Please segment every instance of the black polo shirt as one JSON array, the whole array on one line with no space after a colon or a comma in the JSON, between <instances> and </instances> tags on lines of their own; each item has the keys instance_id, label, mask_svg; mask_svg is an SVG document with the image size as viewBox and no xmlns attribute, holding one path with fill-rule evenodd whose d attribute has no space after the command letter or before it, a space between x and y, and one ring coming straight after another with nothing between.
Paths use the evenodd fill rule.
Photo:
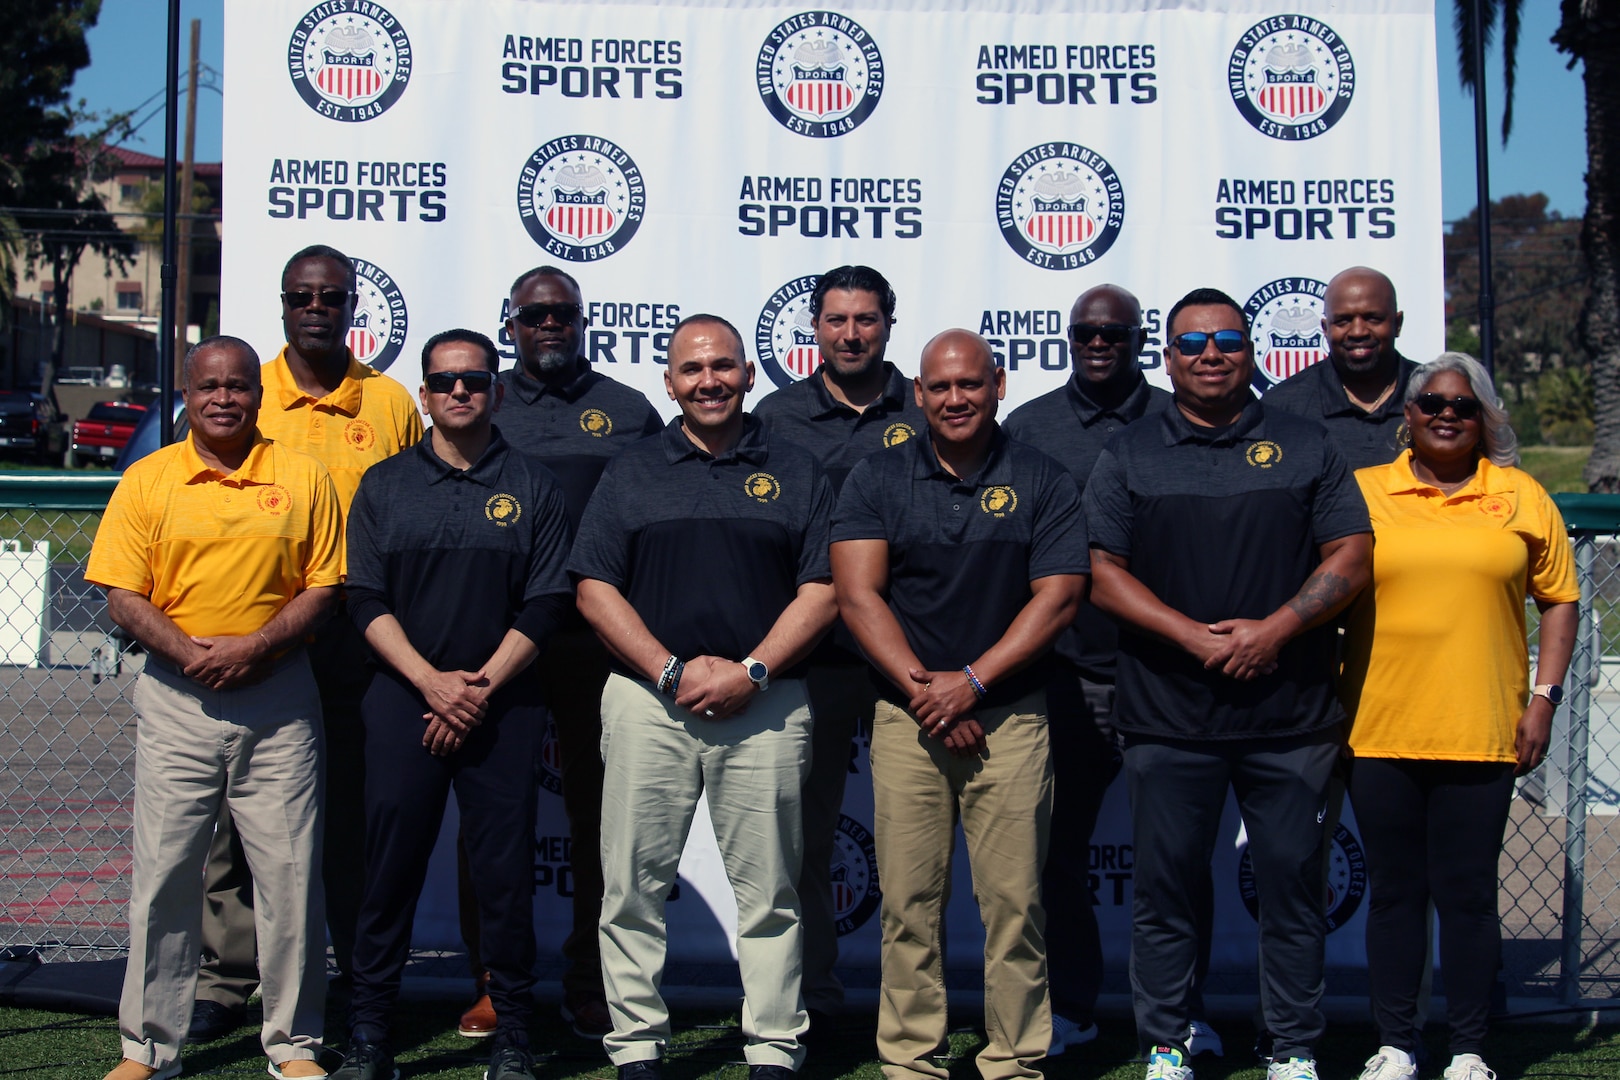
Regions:
<instances>
[{"instance_id":1,"label":"black polo shirt","mask_svg":"<svg viewBox=\"0 0 1620 1080\"><path fill-rule=\"evenodd\" d=\"M1168 407L1172 399L1170 392L1149 384L1138 372L1134 386L1119 404L1106 408L1098 404L1089 393L1089 385L1076 374L1063 386L1015 408L1003 426L1010 437L1040 448L1067 468L1082 492L1106 441L1120 428ZM1119 634L1114 622L1088 602L1083 602L1072 627L1065 631L1054 648L1058 656L1078 666L1084 677L1098 682L1114 683Z\"/></svg>"},{"instance_id":2,"label":"black polo shirt","mask_svg":"<svg viewBox=\"0 0 1620 1080\"><path fill-rule=\"evenodd\" d=\"M825 363L806 379L777 389L762 399L751 413L766 425L772 438L783 438L808 450L824 468L837 494L851 469L863 458L879 450L900 445L927 431L926 419L916 403L913 382L885 360L886 382L882 395L860 412L834 398L825 385Z\"/></svg>"},{"instance_id":3,"label":"black polo shirt","mask_svg":"<svg viewBox=\"0 0 1620 1080\"><path fill-rule=\"evenodd\" d=\"M998 642L1032 597L1030 581L1054 575L1089 573L1089 555L1077 484L1061 464L1029 446L1008 438L998 427L987 460L976 476L959 480L941 466L926 435L906 443L895 452L870 456L853 468L840 496L832 531L832 541L882 539L890 546L888 603L919 660L931 671L961 670ZM989 688L985 705L1004 705L1045 686L1050 674L1048 655ZM912 696L876 675L880 694L903 706Z\"/></svg>"},{"instance_id":4,"label":"black polo shirt","mask_svg":"<svg viewBox=\"0 0 1620 1080\"><path fill-rule=\"evenodd\" d=\"M478 670L495 652L509 629L517 629L540 646L572 606L572 587L565 571L569 548L569 527L557 479L537 460L512 448L497 429L486 452L467 470L454 469L434 452L431 437L365 471L346 524L348 613L362 631L383 613L395 615L415 649L438 670Z\"/></svg>"},{"instance_id":5,"label":"black polo shirt","mask_svg":"<svg viewBox=\"0 0 1620 1080\"><path fill-rule=\"evenodd\" d=\"M1351 401L1331 360L1323 360L1272 387L1264 395L1267 406L1274 411L1280 409L1318 421L1327 428L1352 471L1393 461L1411 443L1404 419L1404 400L1411 374L1420 366L1402 357L1397 357L1396 385L1389 397L1370 413Z\"/></svg>"},{"instance_id":6,"label":"black polo shirt","mask_svg":"<svg viewBox=\"0 0 1620 1080\"><path fill-rule=\"evenodd\" d=\"M642 393L593 370L590 364L581 358L577 376L557 391L528 375L521 366L501 372L498 378L507 390L496 420L513 446L540 459L555 474L561 486L571 526L576 532L584 509L608 460L629 444L661 430L663 421Z\"/></svg>"},{"instance_id":7,"label":"black polo shirt","mask_svg":"<svg viewBox=\"0 0 1620 1080\"><path fill-rule=\"evenodd\" d=\"M1236 423L1222 429L1198 428L1173 407L1112 437L1100 456L1083 496L1092 545L1130 560L1130 572L1168 606L1200 622L1266 617L1294 597L1320 561L1317 548L1323 543L1371 530L1366 505L1341 453L1320 423L1266 408L1252 396ZM1306 632L1282 647L1274 674L1242 682L1206 669L1190 654L1121 624L1115 726L1125 733L1191 739L1278 737L1318 731L1344 718L1333 690L1336 630L1331 623Z\"/></svg>"},{"instance_id":8,"label":"black polo shirt","mask_svg":"<svg viewBox=\"0 0 1620 1080\"><path fill-rule=\"evenodd\" d=\"M749 416L739 443L727 454L714 458L687 439L678 417L658 436L632 445L609 464L586 511L567 570L575 579L592 578L619 588L658 641L683 660L706 654L739 661L761 643L802 584L830 579L827 547L833 496L831 485L813 458L798 446L768 440L763 427ZM802 663L772 678L803 676ZM620 672L640 679L641 675L617 664Z\"/></svg>"}]
</instances>

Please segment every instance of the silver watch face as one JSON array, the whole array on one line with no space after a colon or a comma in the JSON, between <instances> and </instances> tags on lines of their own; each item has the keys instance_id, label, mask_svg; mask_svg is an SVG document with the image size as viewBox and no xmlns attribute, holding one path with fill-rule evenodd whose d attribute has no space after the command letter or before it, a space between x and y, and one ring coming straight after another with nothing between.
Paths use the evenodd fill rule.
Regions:
<instances>
[{"instance_id":1,"label":"silver watch face","mask_svg":"<svg viewBox=\"0 0 1620 1080\"><path fill-rule=\"evenodd\" d=\"M751 681L758 683L764 682L767 678L768 672L766 665L761 662L756 661L747 668L747 674Z\"/></svg>"}]
</instances>

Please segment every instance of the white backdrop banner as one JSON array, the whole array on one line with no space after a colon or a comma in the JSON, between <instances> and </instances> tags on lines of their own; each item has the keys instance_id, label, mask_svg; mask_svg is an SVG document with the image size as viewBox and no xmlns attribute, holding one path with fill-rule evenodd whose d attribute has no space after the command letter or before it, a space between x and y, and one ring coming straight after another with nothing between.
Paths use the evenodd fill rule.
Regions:
<instances>
[{"instance_id":1,"label":"white backdrop banner","mask_svg":"<svg viewBox=\"0 0 1620 1080\"><path fill-rule=\"evenodd\" d=\"M422 342L456 325L488 332L514 361L502 329L511 280L537 264L557 264L579 277L587 304L589 356L601 371L640 389L670 416L660 374L671 327L684 315L714 311L743 329L763 394L814 370L807 297L818 271L852 261L882 269L900 295L890 357L909 373L926 338L951 325L983 332L1008 371L1008 408L1060 385L1067 376L1066 313L1081 290L1109 281L1141 296L1149 332L1148 377L1161 384L1162 313L1192 287L1219 286L1253 316L1260 390L1325 356L1319 323L1326 280L1343 267L1365 263L1391 274L1407 311L1403 351L1424 360L1443 348L1443 311L1437 77L1432 0L990 0L900 0L862 4L541 2L418 0L227 0L225 154L230 173L221 327L272 355L283 341L276 296L285 259L305 244L330 243L357 259L361 295L350 343L359 357L415 388ZM711 839L700 829L672 919L674 949L723 957L732 922ZM869 784L852 775L845 839L848 956L876 960ZM559 799L543 799L537 860L544 947L566 933L567 831ZM1113 792L1092 852L1103 913L1129 910L1129 844L1121 792ZM1233 845L1221 873L1223 958L1248 963L1253 944ZM418 944L455 944L454 889L437 884L419 919ZM971 900L957 901L955 962L976 967ZM1124 963L1125 922L1104 924L1111 963ZM1359 853L1344 846L1347 884L1359 873Z\"/></svg>"}]
</instances>

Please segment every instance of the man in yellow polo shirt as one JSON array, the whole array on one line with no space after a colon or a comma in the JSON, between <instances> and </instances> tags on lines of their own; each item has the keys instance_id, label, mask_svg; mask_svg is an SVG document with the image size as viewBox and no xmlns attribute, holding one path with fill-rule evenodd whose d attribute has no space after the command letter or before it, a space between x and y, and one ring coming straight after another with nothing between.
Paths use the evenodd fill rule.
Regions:
<instances>
[{"instance_id":1,"label":"man in yellow polo shirt","mask_svg":"<svg viewBox=\"0 0 1620 1080\"><path fill-rule=\"evenodd\" d=\"M109 501L88 563L86 579L107 589L109 616L147 650L147 661L134 690L137 724L129 962L120 1006L123 1061L106 1080L160 1080L179 1075L198 963L199 881L221 805L229 807L257 879L264 1015L261 1039L275 1077L318 1077L325 992L321 886L318 880L323 773L320 700L303 641L332 612L342 575L342 518L334 483L318 461L261 437L255 424L263 394L258 357L244 340L214 336L193 347L185 358L184 395L190 435L131 466Z\"/></svg>"},{"instance_id":2,"label":"man in yellow polo shirt","mask_svg":"<svg viewBox=\"0 0 1620 1080\"><path fill-rule=\"evenodd\" d=\"M318 244L296 252L283 269L281 298L286 345L262 370L265 400L258 427L267 438L317 458L331 473L345 518L365 469L422 439L424 428L413 395L402 384L357 361L346 344L356 301L356 276L352 260L334 248ZM364 641L341 611L321 628L310 654L322 701L331 786L327 792L324 875L327 921L343 988L348 984L362 885L364 750L358 708L370 677ZM253 931L252 882L227 815L222 816L204 882L206 897L202 938L204 957L190 1033L193 1042L227 1034L243 1020L247 1001L258 982Z\"/></svg>"}]
</instances>

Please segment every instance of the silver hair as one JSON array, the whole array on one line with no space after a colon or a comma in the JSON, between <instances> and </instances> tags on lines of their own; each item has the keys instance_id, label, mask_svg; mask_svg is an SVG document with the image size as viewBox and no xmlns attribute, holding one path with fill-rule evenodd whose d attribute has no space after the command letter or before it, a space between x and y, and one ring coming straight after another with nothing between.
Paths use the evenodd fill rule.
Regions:
<instances>
[{"instance_id":1,"label":"silver hair","mask_svg":"<svg viewBox=\"0 0 1620 1080\"><path fill-rule=\"evenodd\" d=\"M1499 467L1517 466L1520 460L1517 437L1512 427L1506 410L1482 364L1472 356L1459 352L1445 352L1432 361L1418 368L1411 376L1405 395L1405 403L1410 404L1422 393L1429 382L1444 372L1457 372L1468 381L1473 395L1481 402L1481 454Z\"/></svg>"}]
</instances>

